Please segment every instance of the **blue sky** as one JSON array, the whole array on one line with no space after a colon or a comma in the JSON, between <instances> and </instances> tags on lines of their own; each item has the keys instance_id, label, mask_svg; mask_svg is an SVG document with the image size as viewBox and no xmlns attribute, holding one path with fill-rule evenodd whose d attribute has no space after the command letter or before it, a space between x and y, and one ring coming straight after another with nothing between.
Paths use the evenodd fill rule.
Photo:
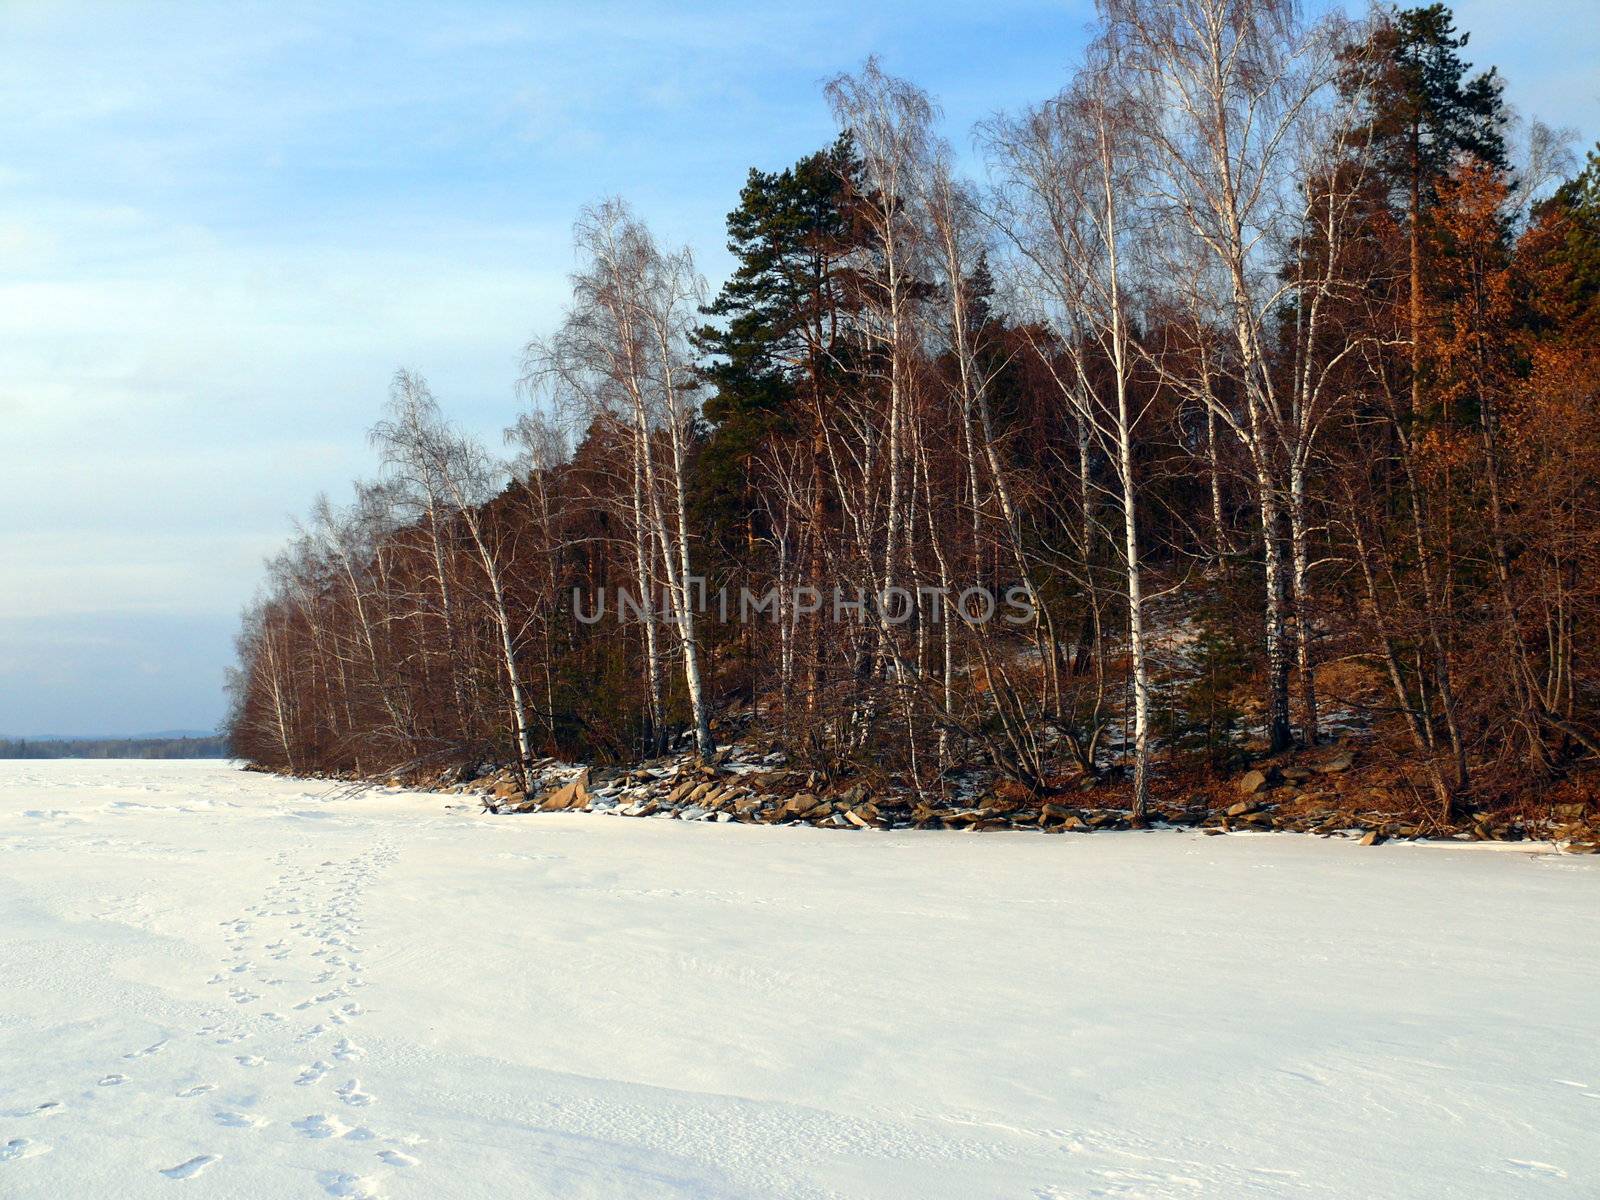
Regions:
<instances>
[{"instance_id":1,"label":"blue sky","mask_svg":"<svg viewBox=\"0 0 1600 1200\"><path fill-rule=\"evenodd\" d=\"M939 96L958 146L975 119L1053 93L1082 42L1091 7L1078 3L683 4L75 3L7 0L0 7L0 549L0 733L127 732L214 724L236 616L259 580L259 565L321 488L338 496L372 465L364 437L398 364L423 371L453 416L492 436L515 415L518 348L556 317L571 259L567 233L578 206L611 192L628 196L666 240L692 243L713 281L725 268L721 225L749 166L780 167L833 136L818 81L874 53ZM1600 40L1591 0L1457 5L1473 61L1501 65L1517 107L1578 131L1587 146L1600 134Z\"/></svg>"}]
</instances>

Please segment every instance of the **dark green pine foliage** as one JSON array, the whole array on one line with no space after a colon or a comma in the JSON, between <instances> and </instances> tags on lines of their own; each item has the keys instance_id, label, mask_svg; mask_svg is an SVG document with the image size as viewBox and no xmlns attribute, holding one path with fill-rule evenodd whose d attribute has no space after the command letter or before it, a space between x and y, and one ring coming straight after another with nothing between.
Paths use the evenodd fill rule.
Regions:
<instances>
[{"instance_id":1,"label":"dark green pine foliage","mask_svg":"<svg viewBox=\"0 0 1600 1200\"><path fill-rule=\"evenodd\" d=\"M1600 145L1588 153L1584 170L1560 186L1545 207L1545 211L1556 210L1564 217L1562 242L1552 255L1552 260L1565 269L1561 300L1565 306L1566 323L1580 328L1600 326Z\"/></svg>"},{"instance_id":2,"label":"dark green pine foliage","mask_svg":"<svg viewBox=\"0 0 1600 1200\"><path fill-rule=\"evenodd\" d=\"M710 436L698 459L695 495L700 524L726 564L741 559L759 521L750 477L755 456L770 439L805 435L813 405L827 394L840 371L835 346L846 324L841 262L854 242L850 206L860 166L848 133L830 146L777 173L751 169L738 206L727 218L728 245L738 265L704 315L712 319L697 333L696 342L705 359L701 374L711 390L703 406Z\"/></svg>"},{"instance_id":3,"label":"dark green pine foliage","mask_svg":"<svg viewBox=\"0 0 1600 1200\"><path fill-rule=\"evenodd\" d=\"M1456 33L1452 11L1442 3L1393 12L1368 45L1347 52L1352 67L1346 76L1346 89L1361 94L1369 113L1368 133L1386 174L1402 197L1419 192L1423 207L1431 200L1432 185L1448 173L1457 154L1472 154L1491 166L1505 168L1507 159L1503 130L1508 120L1502 100L1503 81L1494 68L1469 77L1470 66L1458 52L1468 44L1469 34Z\"/></svg>"}]
</instances>

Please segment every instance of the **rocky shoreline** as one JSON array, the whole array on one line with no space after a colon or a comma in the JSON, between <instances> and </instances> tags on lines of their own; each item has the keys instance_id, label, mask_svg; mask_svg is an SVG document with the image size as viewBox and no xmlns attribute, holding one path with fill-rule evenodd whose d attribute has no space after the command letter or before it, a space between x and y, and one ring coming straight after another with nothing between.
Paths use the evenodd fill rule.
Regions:
<instances>
[{"instance_id":1,"label":"rocky shoreline","mask_svg":"<svg viewBox=\"0 0 1600 1200\"><path fill-rule=\"evenodd\" d=\"M845 830L1031 831L1054 834L1134 829L1132 817L1105 789L1090 787L1046 800L1005 794L971 779L944 796L912 793L902 788L828 779L816 772L788 765L782 754L732 746L706 764L687 753L623 768L587 767L545 759L532 767L526 792L512 768L456 769L420 782L424 788L479 797L484 812L505 815L579 811L626 817L806 826ZM1393 794L1361 784L1354 751L1335 748L1280 762L1262 763L1210 791L1153 801L1144 827L1198 828L1209 835L1275 831L1358 838L1367 846L1393 839L1550 842L1571 853L1600 854L1600 809L1592 803L1555 804L1542 817L1510 812L1468 813L1448 827L1393 803Z\"/></svg>"}]
</instances>

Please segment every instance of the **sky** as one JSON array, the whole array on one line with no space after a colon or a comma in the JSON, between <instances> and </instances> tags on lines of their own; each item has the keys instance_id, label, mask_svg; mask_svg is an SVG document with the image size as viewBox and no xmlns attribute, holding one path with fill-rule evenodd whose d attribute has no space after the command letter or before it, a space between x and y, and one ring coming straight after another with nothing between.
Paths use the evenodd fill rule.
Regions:
<instances>
[{"instance_id":1,"label":"sky","mask_svg":"<svg viewBox=\"0 0 1600 1200\"><path fill-rule=\"evenodd\" d=\"M975 120L1049 96L1063 84L1093 11L1085 2L631 3L215 3L0 0L0 718L0 734L119 734L216 726L237 617L261 580L261 566L320 490L340 499L375 466L365 438L399 365L422 371L452 418L492 439L516 417L519 349L557 320L572 259L569 227L582 204L613 194L627 197L666 243L690 243L713 283L728 269L722 223L750 166L779 169L833 137L819 83L874 53L942 101L945 132L961 150ZM1580 149L1600 138L1600 29L1589 0L1472 1L1455 6L1474 63L1499 65L1518 109L1577 132Z\"/></svg>"}]
</instances>

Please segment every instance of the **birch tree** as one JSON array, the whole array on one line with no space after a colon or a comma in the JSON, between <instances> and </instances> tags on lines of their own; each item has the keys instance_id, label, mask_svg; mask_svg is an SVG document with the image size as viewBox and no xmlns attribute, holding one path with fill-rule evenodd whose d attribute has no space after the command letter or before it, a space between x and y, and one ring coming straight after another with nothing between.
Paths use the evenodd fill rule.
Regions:
<instances>
[{"instance_id":1,"label":"birch tree","mask_svg":"<svg viewBox=\"0 0 1600 1200\"><path fill-rule=\"evenodd\" d=\"M658 577L665 597L665 618L674 635L688 697L695 748L704 757L715 749L696 633L696 585L688 511L687 475L696 406L689 338L706 295L688 249L665 253L624 202L612 198L583 211L574 229L581 267L572 275L573 300L560 329L551 339L528 347L532 374L557 381L592 415L615 420L625 432L632 486L638 574L652 593Z\"/></svg>"}]
</instances>

